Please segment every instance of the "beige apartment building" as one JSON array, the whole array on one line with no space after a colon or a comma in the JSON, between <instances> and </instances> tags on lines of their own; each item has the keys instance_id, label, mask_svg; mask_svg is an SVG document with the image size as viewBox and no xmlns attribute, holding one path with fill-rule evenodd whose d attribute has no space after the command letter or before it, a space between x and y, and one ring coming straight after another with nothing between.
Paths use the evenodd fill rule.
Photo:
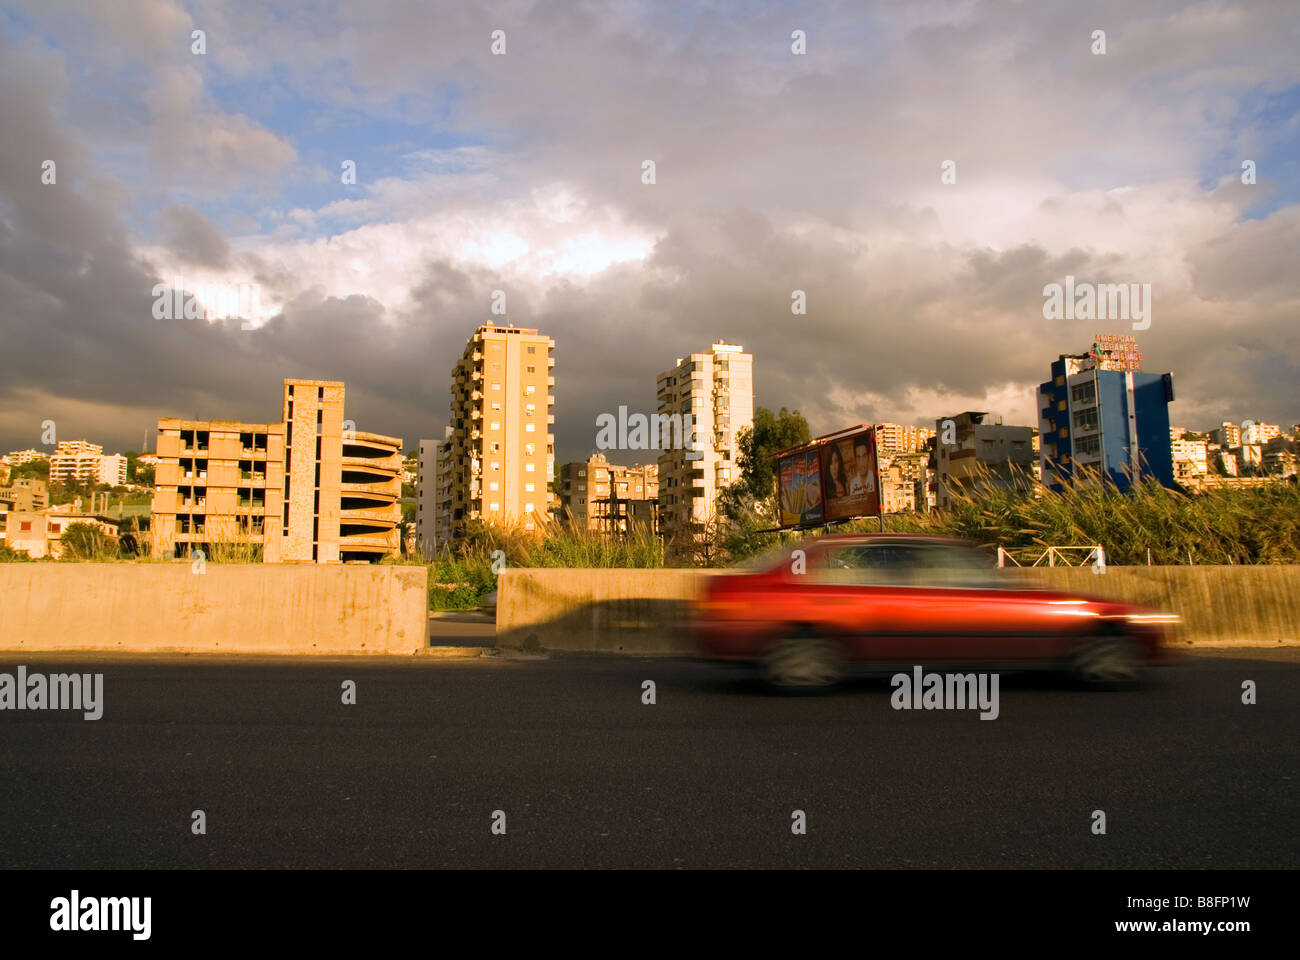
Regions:
<instances>
[{"instance_id":1,"label":"beige apartment building","mask_svg":"<svg viewBox=\"0 0 1300 960\"><path fill-rule=\"evenodd\" d=\"M1171 440L1171 452L1175 480L1186 485L1194 483L1197 479L1206 476L1209 471L1209 457L1207 441L1186 438L1186 430L1179 428L1177 436Z\"/></svg>"},{"instance_id":2,"label":"beige apartment building","mask_svg":"<svg viewBox=\"0 0 1300 960\"><path fill-rule=\"evenodd\" d=\"M625 533L639 524L648 525L653 532L653 519L658 497L658 464L624 466L610 463L603 452L596 452L588 460L567 463L559 470L558 489L559 516L562 522L597 532Z\"/></svg>"},{"instance_id":3,"label":"beige apartment building","mask_svg":"<svg viewBox=\"0 0 1300 960\"><path fill-rule=\"evenodd\" d=\"M434 495L424 516L424 533L416 532L421 544L432 541L433 549L461 535L468 522L478 520L496 524L519 524L530 531L547 522L555 501L550 485L554 477L553 392L554 340L534 329L495 324L479 326L468 340L462 357L452 372L449 438L426 459L434 459Z\"/></svg>"},{"instance_id":4,"label":"beige apartment building","mask_svg":"<svg viewBox=\"0 0 1300 960\"><path fill-rule=\"evenodd\" d=\"M344 418L344 383L330 381L286 379L283 386L281 421L258 423L219 420L191 421L167 418L159 419L151 529L154 555L185 557L198 547L211 557L213 549L249 550L249 558L270 562L372 562L398 552L401 438L356 431Z\"/></svg>"},{"instance_id":5,"label":"beige apartment building","mask_svg":"<svg viewBox=\"0 0 1300 960\"><path fill-rule=\"evenodd\" d=\"M34 559L60 559L63 551L62 535L74 524L87 524L95 527L116 541L119 534L119 521L109 517L81 510L78 504L69 503L34 511L0 512L0 540L13 549L23 552Z\"/></svg>"},{"instance_id":6,"label":"beige apartment building","mask_svg":"<svg viewBox=\"0 0 1300 960\"><path fill-rule=\"evenodd\" d=\"M59 441L54 452L49 458L50 465L49 478L51 483L65 484L71 481L94 484L106 484L110 486L121 486L126 484L127 458L121 455L104 455L102 446L84 440L72 441Z\"/></svg>"},{"instance_id":7,"label":"beige apartment building","mask_svg":"<svg viewBox=\"0 0 1300 960\"><path fill-rule=\"evenodd\" d=\"M926 449L927 441L935 436L935 429L891 423L876 424L877 450L882 472L896 457L906 454L912 454Z\"/></svg>"},{"instance_id":8,"label":"beige apartment building","mask_svg":"<svg viewBox=\"0 0 1300 960\"><path fill-rule=\"evenodd\" d=\"M658 462L660 532L667 538L698 533L714 515L718 492L740 479L737 438L740 430L753 424L753 357L739 345L715 342L708 351L677 358L675 367L657 375L657 408L660 418L690 418L691 429L685 432L684 445L671 435L672 425L658 421L659 435L652 438L661 451ZM693 449L686 450L693 437Z\"/></svg>"},{"instance_id":9,"label":"beige apartment building","mask_svg":"<svg viewBox=\"0 0 1300 960\"><path fill-rule=\"evenodd\" d=\"M5 455L5 462L12 466L16 466L36 461L49 459L49 454L43 451L32 449L18 451L13 451Z\"/></svg>"}]
</instances>

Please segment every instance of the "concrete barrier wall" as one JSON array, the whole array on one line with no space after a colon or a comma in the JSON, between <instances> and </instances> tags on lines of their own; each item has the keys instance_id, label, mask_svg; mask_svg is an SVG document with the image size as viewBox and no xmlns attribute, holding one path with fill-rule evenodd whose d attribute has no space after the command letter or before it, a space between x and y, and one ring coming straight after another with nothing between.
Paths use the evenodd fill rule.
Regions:
<instances>
[{"instance_id":1,"label":"concrete barrier wall","mask_svg":"<svg viewBox=\"0 0 1300 960\"><path fill-rule=\"evenodd\" d=\"M698 594L706 577L720 575L717 571L666 569L644 570L507 568L500 577L497 612L498 647L526 651L597 651L642 654L681 654L693 652L679 626L688 613L687 603ZM1030 584L1138 603L1180 614L1184 623L1177 638L1200 643L1257 644L1300 640L1300 566L1227 566L1111 567L1103 574L1093 574L1090 568L1008 569L996 572L1010 584Z\"/></svg>"},{"instance_id":2,"label":"concrete barrier wall","mask_svg":"<svg viewBox=\"0 0 1300 960\"><path fill-rule=\"evenodd\" d=\"M238 654L412 654L428 646L427 569L419 565L207 564L204 574L193 573L190 564L68 563L0 563L0 651L109 651Z\"/></svg>"}]
</instances>

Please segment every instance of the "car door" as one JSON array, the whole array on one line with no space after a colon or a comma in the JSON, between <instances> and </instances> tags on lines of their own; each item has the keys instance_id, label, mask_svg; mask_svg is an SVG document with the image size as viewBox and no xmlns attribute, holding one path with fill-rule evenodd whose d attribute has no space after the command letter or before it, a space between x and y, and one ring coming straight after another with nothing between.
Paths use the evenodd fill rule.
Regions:
<instances>
[{"instance_id":1,"label":"car door","mask_svg":"<svg viewBox=\"0 0 1300 960\"><path fill-rule=\"evenodd\" d=\"M897 545L889 543L852 542L828 547L821 562L809 572L808 605L818 605L823 622L842 637L853 659L891 663L909 661L917 656L916 617L912 609L912 592L903 571L908 558Z\"/></svg>"},{"instance_id":2,"label":"car door","mask_svg":"<svg viewBox=\"0 0 1300 960\"><path fill-rule=\"evenodd\" d=\"M938 544L911 544L897 547L901 556L895 557L896 589L882 613L901 638L907 638L908 647L917 658L973 663L1028 659L1039 641L1032 612L1033 598L1022 591L1005 589L968 549Z\"/></svg>"}]
</instances>

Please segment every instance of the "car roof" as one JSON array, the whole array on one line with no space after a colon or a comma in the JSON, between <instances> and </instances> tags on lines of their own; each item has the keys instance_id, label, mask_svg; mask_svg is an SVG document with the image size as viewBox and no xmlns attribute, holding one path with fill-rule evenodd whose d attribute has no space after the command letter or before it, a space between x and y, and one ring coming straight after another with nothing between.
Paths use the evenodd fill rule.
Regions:
<instances>
[{"instance_id":1,"label":"car roof","mask_svg":"<svg viewBox=\"0 0 1300 960\"><path fill-rule=\"evenodd\" d=\"M926 534L906 533L878 533L829 534L814 538L813 542L830 545L876 541L904 542L969 547L978 546L973 541L961 538L949 537Z\"/></svg>"}]
</instances>

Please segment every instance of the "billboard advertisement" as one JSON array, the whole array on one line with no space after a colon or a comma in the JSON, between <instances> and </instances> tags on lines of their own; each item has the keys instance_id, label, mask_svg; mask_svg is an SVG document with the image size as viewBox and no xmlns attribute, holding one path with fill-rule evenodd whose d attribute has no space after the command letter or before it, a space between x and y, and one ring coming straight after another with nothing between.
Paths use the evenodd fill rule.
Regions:
<instances>
[{"instance_id":1,"label":"billboard advertisement","mask_svg":"<svg viewBox=\"0 0 1300 960\"><path fill-rule=\"evenodd\" d=\"M813 525L830 521L879 515L881 500L875 432L874 428L862 426L816 439L801 447L778 453L776 459L779 514L781 527Z\"/></svg>"},{"instance_id":2,"label":"billboard advertisement","mask_svg":"<svg viewBox=\"0 0 1300 960\"><path fill-rule=\"evenodd\" d=\"M810 448L777 457L778 498L781 526L789 526L823 521L821 477L818 449Z\"/></svg>"},{"instance_id":3,"label":"billboard advertisement","mask_svg":"<svg viewBox=\"0 0 1300 960\"><path fill-rule=\"evenodd\" d=\"M877 455L874 428L868 429L846 436L827 440L820 445L824 483L824 519L831 520L880 515L880 493L877 472Z\"/></svg>"}]
</instances>

